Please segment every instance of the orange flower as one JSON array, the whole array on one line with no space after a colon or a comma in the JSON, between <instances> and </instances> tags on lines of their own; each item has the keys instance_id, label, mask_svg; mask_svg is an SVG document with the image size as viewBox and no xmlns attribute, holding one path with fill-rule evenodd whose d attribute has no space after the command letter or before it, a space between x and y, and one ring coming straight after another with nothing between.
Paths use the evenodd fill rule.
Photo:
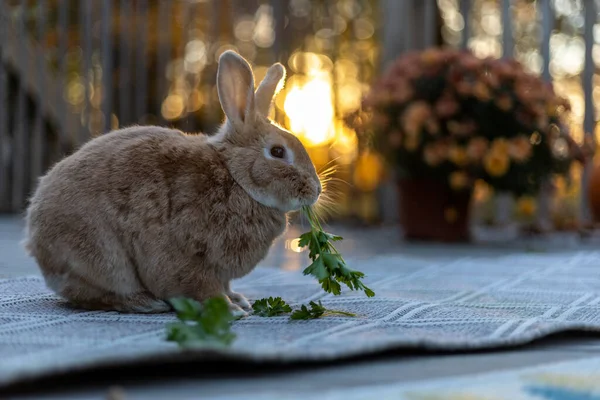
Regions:
<instances>
[{"instance_id":1,"label":"orange flower","mask_svg":"<svg viewBox=\"0 0 600 400\"><path fill-rule=\"evenodd\" d=\"M466 165L468 161L467 153L464 147L454 145L450 147L448 157L452 163L453 162L456 166L462 167Z\"/></svg>"},{"instance_id":2,"label":"orange flower","mask_svg":"<svg viewBox=\"0 0 600 400\"><path fill-rule=\"evenodd\" d=\"M490 152L495 153L502 155L508 155L508 144L505 138L498 138L493 140L491 147Z\"/></svg>"},{"instance_id":3,"label":"orange flower","mask_svg":"<svg viewBox=\"0 0 600 400\"><path fill-rule=\"evenodd\" d=\"M474 86L473 89L473 94L478 100L483 101L489 101L491 98L491 94L490 90L486 84L482 81L477 81Z\"/></svg>"},{"instance_id":4,"label":"orange flower","mask_svg":"<svg viewBox=\"0 0 600 400\"><path fill-rule=\"evenodd\" d=\"M488 142L485 138L477 137L470 140L467 149L467 155L469 159L473 161L477 161L481 160L484 156L488 148Z\"/></svg>"},{"instance_id":5,"label":"orange flower","mask_svg":"<svg viewBox=\"0 0 600 400\"><path fill-rule=\"evenodd\" d=\"M496 99L496 106L501 110L507 112L512 108L513 104L512 100L509 95L503 94Z\"/></svg>"},{"instance_id":6,"label":"orange flower","mask_svg":"<svg viewBox=\"0 0 600 400\"><path fill-rule=\"evenodd\" d=\"M444 57L444 52L439 49L435 48L431 48L424 51L420 54L420 59L423 64L428 66L430 65L437 64L442 61L443 61Z\"/></svg>"},{"instance_id":7,"label":"orange flower","mask_svg":"<svg viewBox=\"0 0 600 400\"><path fill-rule=\"evenodd\" d=\"M459 109L459 105L457 101L450 95L444 95L435 103L435 111L437 115L441 118L447 118L455 114Z\"/></svg>"},{"instance_id":8,"label":"orange flower","mask_svg":"<svg viewBox=\"0 0 600 400\"><path fill-rule=\"evenodd\" d=\"M465 96L469 96L472 92L472 84L467 81L462 80L464 81L459 81L456 85L456 90L460 95Z\"/></svg>"},{"instance_id":9,"label":"orange flower","mask_svg":"<svg viewBox=\"0 0 600 400\"><path fill-rule=\"evenodd\" d=\"M419 101L412 104L407 108L402 117L403 121L403 125L405 133L410 137L416 137L420 132L425 122L431 115L431 109L427 103L423 101Z\"/></svg>"},{"instance_id":10,"label":"orange flower","mask_svg":"<svg viewBox=\"0 0 600 400\"><path fill-rule=\"evenodd\" d=\"M470 183L470 180L467 174L463 171L454 171L456 172L452 172L449 176L449 183L451 188L455 190L458 190L466 188Z\"/></svg>"},{"instance_id":11,"label":"orange flower","mask_svg":"<svg viewBox=\"0 0 600 400\"><path fill-rule=\"evenodd\" d=\"M519 214L530 217L535 214L537 208L535 199L529 196L523 196L517 200L517 210Z\"/></svg>"},{"instance_id":12,"label":"orange flower","mask_svg":"<svg viewBox=\"0 0 600 400\"><path fill-rule=\"evenodd\" d=\"M419 137L407 136L405 139L404 145L407 150L411 152L413 152L418 148L419 142Z\"/></svg>"},{"instance_id":13,"label":"orange flower","mask_svg":"<svg viewBox=\"0 0 600 400\"><path fill-rule=\"evenodd\" d=\"M396 84L394 89L392 92L391 97L395 103L403 103L409 100L414 95L413 90L408 81L404 80Z\"/></svg>"},{"instance_id":14,"label":"orange flower","mask_svg":"<svg viewBox=\"0 0 600 400\"><path fill-rule=\"evenodd\" d=\"M490 151L484 158L484 167L488 174L494 177L499 177L504 175L508 171L510 164L510 160L507 154L499 152Z\"/></svg>"},{"instance_id":15,"label":"orange flower","mask_svg":"<svg viewBox=\"0 0 600 400\"><path fill-rule=\"evenodd\" d=\"M440 128L439 124L437 120L433 118L430 118L426 120L425 125L427 132L433 135L437 135L439 133L440 129Z\"/></svg>"},{"instance_id":16,"label":"orange flower","mask_svg":"<svg viewBox=\"0 0 600 400\"><path fill-rule=\"evenodd\" d=\"M423 155L425 163L431 166L436 166L443 162L447 158L448 154L448 149L446 144L442 142L436 142L438 143L431 144L425 147Z\"/></svg>"},{"instance_id":17,"label":"orange flower","mask_svg":"<svg viewBox=\"0 0 600 400\"><path fill-rule=\"evenodd\" d=\"M459 136L467 136L473 133L477 129L476 124L472 121L468 121L460 122L451 120L447 122L446 126L448 130L452 135Z\"/></svg>"},{"instance_id":18,"label":"orange flower","mask_svg":"<svg viewBox=\"0 0 600 400\"><path fill-rule=\"evenodd\" d=\"M526 161L531 155L532 148L530 142L527 137L523 136L518 136L510 141L509 145L508 150L510 157L516 161L521 163Z\"/></svg>"}]
</instances>

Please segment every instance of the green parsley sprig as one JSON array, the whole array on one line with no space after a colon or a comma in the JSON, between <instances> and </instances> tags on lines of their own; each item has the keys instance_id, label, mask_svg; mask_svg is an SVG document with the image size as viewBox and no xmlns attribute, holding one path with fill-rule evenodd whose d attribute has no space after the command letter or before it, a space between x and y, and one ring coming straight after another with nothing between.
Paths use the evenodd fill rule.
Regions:
<instances>
[{"instance_id":1,"label":"green parsley sprig","mask_svg":"<svg viewBox=\"0 0 600 400\"><path fill-rule=\"evenodd\" d=\"M344 260L333 244L333 242L342 241L342 237L325 232L323 229L319 219L311 207L306 206L301 209L309 222L311 229L300 236L299 247L308 247L309 251L309 257L313 262L303 272L304 275L312 275L318 280L324 290L335 295L341 294L341 284L344 284L352 290L363 290L368 297L373 297L375 294L372 290L363 284L361 280L365 275L361 272L348 268Z\"/></svg>"},{"instance_id":2,"label":"green parsley sprig","mask_svg":"<svg viewBox=\"0 0 600 400\"><path fill-rule=\"evenodd\" d=\"M271 317L292 312L291 306L284 301L281 297L257 299L253 304L254 314L263 317ZM342 315L351 317L355 317L357 315L349 312L328 309L324 307L320 301L316 303L312 300L309 304L310 308L305 305L301 305L300 309L295 310L291 315L290 318L294 320L303 320L319 318L323 316L336 315Z\"/></svg>"},{"instance_id":3,"label":"green parsley sprig","mask_svg":"<svg viewBox=\"0 0 600 400\"><path fill-rule=\"evenodd\" d=\"M272 298L274 297L268 297L270 298L265 298L255 301L252 306L255 315L263 317L270 317L277 316L283 314L290 313L292 310L291 306L289 305L280 297Z\"/></svg>"},{"instance_id":4,"label":"green parsley sprig","mask_svg":"<svg viewBox=\"0 0 600 400\"><path fill-rule=\"evenodd\" d=\"M323 316L336 315L340 315L352 317L357 315L352 313L336 310L327 309L323 306L320 301L316 304L313 300L309 303L310 307L309 309L306 305L302 305L301 308L293 312L290 318L293 320L303 320L314 319L319 318Z\"/></svg>"},{"instance_id":5,"label":"green parsley sprig","mask_svg":"<svg viewBox=\"0 0 600 400\"><path fill-rule=\"evenodd\" d=\"M167 340L177 342L179 346L188 348L195 347L221 347L228 346L235 340L236 336L231 330L230 324L235 318L230 311L227 301L220 297L217 297L205 300L202 304L192 299L184 298L176 298L169 300L176 312L179 322L172 323L167 326Z\"/></svg>"}]
</instances>

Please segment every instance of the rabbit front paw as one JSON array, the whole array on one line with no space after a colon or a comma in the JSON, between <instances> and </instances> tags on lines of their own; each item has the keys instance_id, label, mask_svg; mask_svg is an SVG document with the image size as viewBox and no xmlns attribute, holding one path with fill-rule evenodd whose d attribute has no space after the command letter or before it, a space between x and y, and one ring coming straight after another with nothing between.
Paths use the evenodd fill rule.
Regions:
<instances>
[{"instance_id":1,"label":"rabbit front paw","mask_svg":"<svg viewBox=\"0 0 600 400\"><path fill-rule=\"evenodd\" d=\"M233 303L229 303L229 309L234 318L237 319L243 318L248 316L250 314L244 310L239 306L238 305Z\"/></svg>"},{"instance_id":2,"label":"rabbit front paw","mask_svg":"<svg viewBox=\"0 0 600 400\"><path fill-rule=\"evenodd\" d=\"M252 310L252 306L251 305L245 297L241 294L236 292L230 291L228 291L227 294L231 301L238 306L244 310L248 311Z\"/></svg>"}]
</instances>

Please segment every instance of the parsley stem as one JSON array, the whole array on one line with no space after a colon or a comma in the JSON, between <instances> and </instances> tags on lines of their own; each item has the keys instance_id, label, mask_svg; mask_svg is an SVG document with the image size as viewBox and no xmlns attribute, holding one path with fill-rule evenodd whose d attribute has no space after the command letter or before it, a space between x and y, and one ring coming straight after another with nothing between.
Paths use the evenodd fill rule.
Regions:
<instances>
[{"instance_id":1,"label":"parsley stem","mask_svg":"<svg viewBox=\"0 0 600 400\"><path fill-rule=\"evenodd\" d=\"M332 315L342 315L352 317L356 317L356 314L353 313L336 310L329 310L325 311L323 315L325 316Z\"/></svg>"}]
</instances>

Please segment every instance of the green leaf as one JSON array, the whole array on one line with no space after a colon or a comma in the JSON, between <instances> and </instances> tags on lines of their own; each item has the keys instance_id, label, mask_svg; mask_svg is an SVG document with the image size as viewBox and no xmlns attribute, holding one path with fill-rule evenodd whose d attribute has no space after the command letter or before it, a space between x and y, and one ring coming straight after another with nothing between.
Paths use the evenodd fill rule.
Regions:
<instances>
[{"instance_id":1,"label":"green leaf","mask_svg":"<svg viewBox=\"0 0 600 400\"><path fill-rule=\"evenodd\" d=\"M272 298L274 297L269 297L258 300L253 303L254 314L263 317L271 317L291 312L292 310L290 306L280 297Z\"/></svg>"},{"instance_id":2,"label":"green leaf","mask_svg":"<svg viewBox=\"0 0 600 400\"><path fill-rule=\"evenodd\" d=\"M316 277L319 281L327 279L330 275L330 271L326 267L322 257L315 259L312 264L307 267L303 272L304 275L312 275Z\"/></svg>"},{"instance_id":3,"label":"green leaf","mask_svg":"<svg viewBox=\"0 0 600 400\"><path fill-rule=\"evenodd\" d=\"M230 311L227 301L221 297L217 297L205 300L202 304L192 299L180 298L176 298L169 300L177 312L177 317L181 322L172 323L167 326L167 340L176 342L182 347L215 346L227 346L231 344L235 338L235 334L231 332L230 325L234 318Z\"/></svg>"},{"instance_id":4,"label":"green leaf","mask_svg":"<svg viewBox=\"0 0 600 400\"><path fill-rule=\"evenodd\" d=\"M200 313L202 308L201 304L197 301L192 299L181 297L169 299L169 302L177 313L177 317L182 320L194 320L196 316Z\"/></svg>"},{"instance_id":5,"label":"green leaf","mask_svg":"<svg viewBox=\"0 0 600 400\"><path fill-rule=\"evenodd\" d=\"M347 267L345 262L341 255L333 246L332 242L341 241L342 237L330 233L324 232L317 216L310 207L303 207L302 210L311 225L310 231L300 235L300 246L309 248L309 257L313 262L303 271L304 275L312 275L317 279L324 291L336 295L341 295L341 284L345 285L351 290L363 290L368 297L372 297L376 294L364 285L360 280L365 276L362 272L353 270Z\"/></svg>"},{"instance_id":6,"label":"green leaf","mask_svg":"<svg viewBox=\"0 0 600 400\"><path fill-rule=\"evenodd\" d=\"M303 248L309 245L312 238L312 233L310 232L308 232L301 235L300 235L299 239L298 246Z\"/></svg>"},{"instance_id":7,"label":"green leaf","mask_svg":"<svg viewBox=\"0 0 600 400\"><path fill-rule=\"evenodd\" d=\"M352 313L336 310L331 310L324 307L320 301L317 303L312 300L309 304L310 308L303 304L300 309L295 311L291 316L291 319L296 320L301 320L316 319L328 315L342 315L350 317L354 317L357 315Z\"/></svg>"}]
</instances>

